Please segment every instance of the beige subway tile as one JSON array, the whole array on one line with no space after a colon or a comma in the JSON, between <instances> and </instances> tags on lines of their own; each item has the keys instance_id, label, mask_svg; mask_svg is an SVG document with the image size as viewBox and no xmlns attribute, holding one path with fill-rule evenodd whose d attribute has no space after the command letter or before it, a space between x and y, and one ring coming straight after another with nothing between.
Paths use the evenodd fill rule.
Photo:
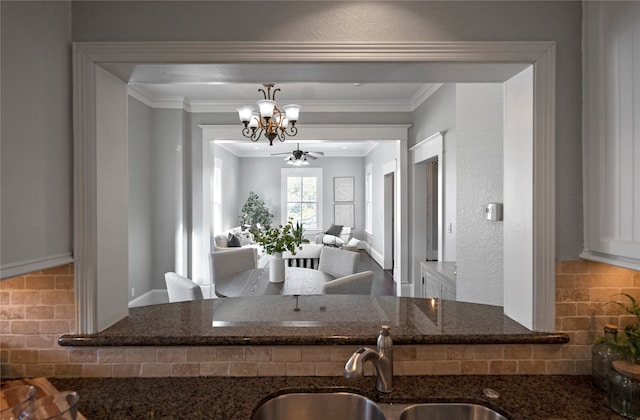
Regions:
<instances>
[{"instance_id":1,"label":"beige subway tile","mask_svg":"<svg viewBox=\"0 0 640 420\"><path fill-rule=\"evenodd\" d=\"M186 358L187 362L211 362L215 361L215 349L212 347L188 347L186 350Z\"/></svg>"},{"instance_id":2,"label":"beige subway tile","mask_svg":"<svg viewBox=\"0 0 640 420\"><path fill-rule=\"evenodd\" d=\"M75 319L76 309L75 305L72 304L68 305L54 305L54 319L63 319L68 320Z\"/></svg>"},{"instance_id":3,"label":"beige subway tile","mask_svg":"<svg viewBox=\"0 0 640 420\"><path fill-rule=\"evenodd\" d=\"M488 360L499 359L503 357L503 347L505 346L499 345L477 345L473 346L474 350L474 359L479 360Z\"/></svg>"},{"instance_id":4,"label":"beige subway tile","mask_svg":"<svg viewBox=\"0 0 640 420\"><path fill-rule=\"evenodd\" d=\"M437 360L432 362L432 373L435 375L457 375L461 374L461 362L452 360L448 361L441 361Z\"/></svg>"},{"instance_id":5,"label":"beige subway tile","mask_svg":"<svg viewBox=\"0 0 640 420\"><path fill-rule=\"evenodd\" d=\"M128 359L127 350L124 348L98 348L98 363L116 363L120 364L127 363Z\"/></svg>"},{"instance_id":6,"label":"beige subway tile","mask_svg":"<svg viewBox=\"0 0 640 420\"><path fill-rule=\"evenodd\" d=\"M69 320L40 320L39 323L40 333L49 334L63 334L72 332L72 329Z\"/></svg>"},{"instance_id":7,"label":"beige subway tile","mask_svg":"<svg viewBox=\"0 0 640 420\"><path fill-rule=\"evenodd\" d=\"M137 377L141 376L142 365L138 363L125 363L123 364L117 363L112 365L112 377Z\"/></svg>"},{"instance_id":8,"label":"beige subway tile","mask_svg":"<svg viewBox=\"0 0 640 420\"><path fill-rule=\"evenodd\" d=\"M59 266L47 269L42 271L42 274L53 275L73 274L73 265L72 263L70 264L66 264Z\"/></svg>"},{"instance_id":9,"label":"beige subway tile","mask_svg":"<svg viewBox=\"0 0 640 420\"><path fill-rule=\"evenodd\" d=\"M426 375L434 373L434 365L439 362L429 361L406 361L404 362L399 362L398 373L401 371L403 376L420 375ZM394 375L396 370L396 365L394 362ZM453 363L451 362L443 362L446 363Z\"/></svg>"},{"instance_id":10,"label":"beige subway tile","mask_svg":"<svg viewBox=\"0 0 640 420\"><path fill-rule=\"evenodd\" d=\"M448 346L444 345L422 345L416 347L416 360L445 360L447 356L447 350Z\"/></svg>"},{"instance_id":11,"label":"beige subway tile","mask_svg":"<svg viewBox=\"0 0 640 420\"><path fill-rule=\"evenodd\" d=\"M605 312L605 304L602 302L580 302L575 304L575 314L563 314L561 315L569 317L572 316L591 316L603 315ZM558 317L561 314L556 313ZM558 305L555 307L558 308Z\"/></svg>"},{"instance_id":12,"label":"beige subway tile","mask_svg":"<svg viewBox=\"0 0 640 420\"><path fill-rule=\"evenodd\" d=\"M186 348L178 347L162 347L157 349L156 355L158 362L176 363L185 363L187 359L186 358ZM183 376L188 376L187 374Z\"/></svg>"},{"instance_id":13,"label":"beige subway tile","mask_svg":"<svg viewBox=\"0 0 640 420\"><path fill-rule=\"evenodd\" d=\"M25 288L25 276L16 277L5 279L0 282L0 290L20 290Z\"/></svg>"},{"instance_id":14,"label":"beige subway tile","mask_svg":"<svg viewBox=\"0 0 640 420\"><path fill-rule=\"evenodd\" d=\"M141 370L141 377L167 377L171 376L171 365L167 363L142 363Z\"/></svg>"},{"instance_id":15,"label":"beige subway tile","mask_svg":"<svg viewBox=\"0 0 640 420\"><path fill-rule=\"evenodd\" d=\"M556 277L556 289L572 289L576 288L576 278L574 274L557 274Z\"/></svg>"},{"instance_id":16,"label":"beige subway tile","mask_svg":"<svg viewBox=\"0 0 640 420\"><path fill-rule=\"evenodd\" d=\"M11 301L11 292L7 290L0 290L0 305L5 306L5 305L9 305Z\"/></svg>"},{"instance_id":17,"label":"beige subway tile","mask_svg":"<svg viewBox=\"0 0 640 420\"><path fill-rule=\"evenodd\" d=\"M515 344L511 345L505 345L503 351L503 359L531 359L533 353L531 345L522 344L522 345Z\"/></svg>"},{"instance_id":18,"label":"beige subway tile","mask_svg":"<svg viewBox=\"0 0 640 420\"><path fill-rule=\"evenodd\" d=\"M272 349L272 361L277 362L281 361L284 362L301 362L301 351L300 347L294 347L282 346L284 347L277 346L273 346Z\"/></svg>"},{"instance_id":19,"label":"beige subway tile","mask_svg":"<svg viewBox=\"0 0 640 420\"><path fill-rule=\"evenodd\" d=\"M58 276L55 276L54 280L55 284L55 289L60 289L73 290L74 288L74 280L73 275L62 275Z\"/></svg>"},{"instance_id":20,"label":"beige subway tile","mask_svg":"<svg viewBox=\"0 0 640 420\"><path fill-rule=\"evenodd\" d=\"M630 288L628 295L633 293L638 290L631 289L633 286L633 279L630 273L624 272L618 273L606 273L598 274L595 278L593 287L607 287Z\"/></svg>"},{"instance_id":21,"label":"beige subway tile","mask_svg":"<svg viewBox=\"0 0 640 420\"><path fill-rule=\"evenodd\" d=\"M315 364L308 362L300 362L296 363L292 362L288 362L286 365L286 376L315 376Z\"/></svg>"},{"instance_id":22,"label":"beige subway tile","mask_svg":"<svg viewBox=\"0 0 640 420\"><path fill-rule=\"evenodd\" d=\"M9 320L4 320L0 319L0 345L2 342L2 336L10 334L11 330L11 321Z\"/></svg>"},{"instance_id":23,"label":"beige subway tile","mask_svg":"<svg viewBox=\"0 0 640 420\"><path fill-rule=\"evenodd\" d=\"M556 303L556 317L573 316L578 315L578 303L568 302L570 303ZM584 314L579 314L582 315Z\"/></svg>"},{"instance_id":24,"label":"beige subway tile","mask_svg":"<svg viewBox=\"0 0 640 420\"><path fill-rule=\"evenodd\" d=\"M37 350L19 349L9 350L9 359L10 363L39 363L39 354Z\"/></svg>"},{"instance_id":25,"label":"beige subway tile","mask_svg":"<svg viewBox=\"0 0 640 420\"><path fill-rule=\"evenodd\" d=\"M50 290L54 289L54 280L52 276L27 276L25 283L25 289L30 290Z\"/></svg>"},{"instance_id":26,"label":"beige subway tile","mask_svg":"<svg viewBox=\"0 0 640 420\"><path fill-rule=\"evenodd\" d=\"M632 279L633 277L633 282L634 286L639 287L640 287L640 271L638 271L634 273Z\"/></svg>"},{"instance_id":27,"label":"beige subway tile","mask_svg":"<svg viewBox=\"0 0 640 420\"><path fill-rule=\"evenodd\" d=\"M53 335L40 334L38 335L31 335L25 336L25 347L33 349L49 349L57 345Z\"/></svg>"},{"instance_id":28,"label":"beige subway tile","mask_svg":"<svg viewBox=\"0 0 640 420\"><path fill-rule=\"evenodd\" d=\"M578 289L556 289L556 296L557 302L587 302L591 300L591 293L590 289L586 288L582 288Z\"/></svg>"},{"instance_id":29,"label":"beige subway tile","mask_svg":"<svg viewBox=\"0 0 640 420\"><path fill-rule=\"evenodd\" d=\"M195 377L200 375L200 363L171 363L171 376L178 377Z\"/></svg>"},{"instance_id":30,"label":"beige subway tile","mask_svg":"<svg viewBox=\"0 0 640 420\"><path fill-rule=\"evenodd\" d=\"M7 334L0 337L0 347L7 349L19 349L26 348L26 336L21 334Z\"/></svg>"},{"instance_id":31,"label":"beige subway tile","mask_svg":"<svg viewBox=\"0 0 640 420\"><path fill-rule=\"evenodd\" d=\"M572 360L545 360L545 370L546 374L567 374L571 375L575 374L575 362Z\"/></svg>"},{"instance_id":32,"label":"beige subway tile","mask_svg":"<svg viewBox=\"0 0 640 420\"><path fill-rule=\"evenodd\" d=\"M577 345L586 345L593 344L594 340L597 335L602 335L602 333L598 334L594 331L578 331L573 334L573 339L570 343Z\"/></svg>"},{"instance_id":33,"label":"beige subway tile","mask_svg":"<svg viewBox=\"0 0 640 420\"><path fill-rule=\"evenodd\" d=\"M70 290L51 290L41 292L41 300L42 304L50 305L67 304L73 304L75 301L74 292Z\"/></svg>"},{"instance_id":34,"label":"beige subway tile","mask_svg":"<svg viewBox=\"0 0 640 420\"><path fill-rule=\"evenodd\" d=\"M229 364L229 376L244 377L248 377L257 376L257 363L251 362L241 362L231 361Z\"/></svg>"},{"instance_id":35,"label":"beige subway tile","mask_svg":"<svg viewBox=\"0 0 640 420\"><path fill-rule=\"evenodd\" d=\"M257 376L286 376L286 363L282 362L257 362Z\"/></svg>"},{"instance_id":36,"label":"beige subway tile","mask_svg":"<svg viewBox=\"0 0 640 420\"><path fill-rule=\"evenodd\" d=\"M45 364L40 363L36 364L25 364L25 377L50 377L55 376L55 365L51 364Z\"/></svg>"},{"instance_id":37,"label":"beige subway tile","mask_svg":"<svg viewBox=\"0 0 640 420\"><path fill-rule=\"evenodd\" d=\"M467 375L485 375L489 373L489 362L486 360L465 360L461 362L461 373Z\"/></svg>"},{"instance_id":38,"label":"beige subway tile","mask_svg":"<svg viewBox=\"0 0 640 420\"><path fill-rule=\"evenodd\" d=\"M144 348L127 348L127 363L141 363L156 362L156 349L152 347L150 348L142 347Z\"/></svg>"},{"instance_id":39,"label":"beige subway tile","mask_svg":"<svg viewBox=\"0 0 640 420\"><path fill-rule=\"evenodd\" d=\"M35 306L31 305L25 307L25 318L29 319L48 320L53 319L54 309L52 306L45 306L39 305Z\"/></svg>"},{"instance_id":40,"label":"beige subway tile","mask_svg":"<svg viewBox=\"0 0 640 420\"><path fill-rule=\"evenodd\" d=\"M579 360L575 361L575 373L578 375L588 375L592 373L592 371L591 360Z\"/></svg>"},{"instance_id":41,"label":"beige subway tile","mask_svg":"<svg viewBox=\"0 0 640 420\"><path fill-rule=\"evenodd\" d=\"M41 304L41 291L25 290L20 290L16 291L11 291L11 305L37 305Z\"/></svg>"},{"instance_id":42,"label":"beige subway tile","mask_svg":"<svg viewBox=\"0 0 640 420\"><path fill-rule=\"evenodd\" d=\"M0 365L9 363L9 350L7 349L0 349Z\"/></svg>"},{"instance_id":43,"label":"beige subway tile","mask_svg":"<svg viewBox=\"0 0 640 420\"><path fill-rule=\"evenodd\" d=\"M200 365L200 376L229 376L229 362L201 362Z\"/></svg>"},{"instance_id":44,"label":"beige subway tile","mask_svg":"<svg viewBox=\"0 0 640 420\"><path fill-rule=\"evenodd\" d=\"M475 357L475 351L474 346L462 345L447 345L446 358L448 360L473 360Z\"/></svg>"},{"instance_id":45,"label":"beige subway tile","mask_svg":"<svg viewBox=\"0 0 640 420\"><path fill-rule=\"evenodd\" d=\"M83 372L83 364L55 364L55 376L66 377L81 377Z\"/></svg>"},{"instance_id":46,"label":"beige subway tile","mask_svg":"<svg viewBox=\"0 0 640 420\"><path fill-rule=\"evenodd\" d=\"M38 334L40 331L40 321L33 320L29 321L15 320L11 320L11 334Z\"/></svg>"},{"instance_id":47,"label":"beige subway tile","mask_svg":"<svg viewBox=\"0 0 640 420\"><path fill-rule=\"evenodd\" d=\"M331 360L331 354L329 346L305 346L301 348L301 361L318 362L327 362Z\"/></svg>"},{"instance_id":48,"label":"beige subway tile","mask_svg":"<svg viewBox=\"0 0 640 420\"><path fill-rule=\"evenodd\" d=\"M26 377L26 369L24 364L2 364L0 367L0 375L3 379L18 378L22 378Z\"/></svg>"},{"instance_id":49,"label":"beige subway tile","mask_svg":"<svg viewBox=\"0 0 640 420\"><path fill-rule=\"evenodd\" d=\"M637 318L635 316L627 315L623 315L619 317L619 321L618 323L620 328L623 329L627 327L628 326L635 326L638 322Z\"/></svg>"},{"instance_id":50,"label":"beige subway tile","mask_svg":"<svg viewBox=\"0 0 640 420\"><path fill-rule=\"evenodd\" d=\"M98 363L98 350L96 349L71 348L69 351L69 361L72 363Z\"/></svg>"},{"instance_id":51,"label":"beige subway tile","mask_svg":"<svg viewBox=\"0 0 640 420\"><path fill-rule=\"evenodd\" d=\"M0 319L7 320L23 320L27 318L26 315L28 307L26 307L23 305L7 305L0 307Z\"/></svg>"},{"instance_id":52,"label":"beige subway tile","mask_svg":"<svg viewBox=\"0 0 640 420\"><path fill-rule=\"evenodd\" d=\"M228 361L230 362L235 361L244 361L244 355L245 347L215 347L215 361Z\"/></svg>"},{"instance_id":53,"label":"beige subway tile","mask_svg":"<svg viewBox=\"0 0 640 420\"><path fill-rule=\"evenodd\" d=\"M316 362L315 365L316 372L315 373L316 376L343 376L344 367L345 363L337 362Z\"/></svg>"},{"instance_id":54,"label":"beige subway tile","mask_svg":"<svg viewBox=\"0 0 640 420\"><path fill-rule=\"evenodd\" d=\"M541 344L537 345L532 345L532 359L559 359L562 353L562 345L556 344L558 345L546 345Z\"/></svg>"},{"instance_id":55,"label":"beige subway tile","mask_svg":"<svg viewBox=\"0 0 640 420\"><path fill-rule=\"evenodd\" d=\"M603 287L599 288L594 288L590 289L590 301L597 302L608 302L617 299L620 292L620 288L608 288Z\"/></svg>"},{"instance_id":56,"label":"beige subway tile","mask_svg":"<svg viewBox=\"0 0 640 420\"><path fill-rule=\"evenodd\" d=\"M508 361L504 360L494 360L489 362L489 374L516 374L518 367L518 362L511 360Z\"/></svg>"},{"instance_id":57,"label":"beige subway tile","mask_svg":"<svg viewBox=\"0 0 640 420\"><path fill-rule=\"evenodd\" d=\"M47 349L43 350L39 350L39 361L42 363L63 364L69 362L69 351L65 349Z\"/></svg>"},{"instance_id":58,"label":"beige subway tile","mask_svg":"<svg viewBox=\"0 0 640 420\"><path fill-rule=\"evenodd\" d=\"M346 362L351 356L354 352L358 350L361 346L330 346L329 349L330 357L330 361L342 361Z\"/></svg>"},{"instance_id":59,"label":"beige subway tile","mask_svg":"<svg viewBox=\"0 0 640 420\"><path fill-rule=\"evenodd\" d=\"M394 346L394 360L403 361L413 361L417 360L417 347L412 345L403 345L399 346Z\"/></svg>"},{"instance_id":60,"label":"beige subway tile","mask_svg":"<svg viewBox=\"0 0 640 420\"><path fill-rule=\"evenodd\" d=\"M588 330L592 329L592 318L584 316L582 317L566 317L562 318L562 324L561 331L569 331Z\"/></svg>"},{"instance_id":61,"label":"beige subway tile","mask_svg":"<svg viewBox=\"0 0 640 420\"><path fill-rule=\"evenodd\" d=\"M584 360L591 359L591 353L592 345L568 345L563 347L561 357L563 359L580 360Z\"/></svg>"},{"instance_id":62,"label":"beige subway tile","mask_svg":"<svg viewBox=\"0 0 640 420\"><path fill-rule=\"evenodd\" d=\"M83 365L83 377L113 377L113 366L110 364L87 363Z\"/></svg>"},{"instance_id":63,"label":"beige subway tile","mask_svg":"<svg viewBox=\"0 0 640 420\"><path fill-rule=\"evenodd\" d=\"M519 360L517 363L518 374L531 374L539 375L545 373L545 360Z\"/></svg>"},{"instance_id":64,"label":"beige subway tile","mask_svg":"<svg viewBox=\"0 0 640 420\"><path fill-rule=\"evenodd\" d=\"M249 362L267 362L271 361L271 357L272 351L271 347L267 347L263 346L255 347L249 346L245 348L245 360Z\"/></svg>"}]
</instances>

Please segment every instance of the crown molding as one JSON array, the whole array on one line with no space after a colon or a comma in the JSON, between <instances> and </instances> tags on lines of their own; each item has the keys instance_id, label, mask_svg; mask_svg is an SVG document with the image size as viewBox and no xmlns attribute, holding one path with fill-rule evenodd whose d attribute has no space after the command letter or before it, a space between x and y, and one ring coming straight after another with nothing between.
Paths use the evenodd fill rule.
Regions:
<instances>
[{"instance_id":1,"label":"crown molding","mask_svg":"<svg viewBox=\"0 0 640 420\"><path fill-rule=\"evenodd\" d=\"M155 109L181 109L187 112L193 112L190 100L186 97L167 97L153 98L148 96L148 95L132 85L127 85L128 95L138 100L148 106Z\"/></svg>"},{"instance_id":2,"label":"crown molding","mask_svg":"<svg viewBox=\"0 0 640 420\"><path fill-rule=\"evenodd\" d=\"M435 83L431 84L427 84L417 92L411 99L411 111L414 111L441 87L444 83Z\"/></svg>"}]
</instances>

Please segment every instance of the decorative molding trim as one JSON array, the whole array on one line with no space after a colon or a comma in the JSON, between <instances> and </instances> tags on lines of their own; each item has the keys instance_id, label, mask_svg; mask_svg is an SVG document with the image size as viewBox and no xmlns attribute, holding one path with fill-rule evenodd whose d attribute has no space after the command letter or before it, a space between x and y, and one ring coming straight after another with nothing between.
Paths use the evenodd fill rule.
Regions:
<instances>
[{"instance_id":1,"label":"decorative molding trim","mask_svg":"<svg viewBox=\"0 0 640 420\"><path fill-rule=\"evenodd\" d=\"M412 103L405 101L394 101L390 100L384 101L363 101L357 100L341 101L337 101L317 100L319 101L296 101L297 104L301 105L305 112L351 112L355 113L360 112L411 112L415 109ZM191 100L191 112L198 113L235 113L235 109L239 105L238 101L227 100L223 101L215 101Z\"/></svg>"},{"instance_id":2,"label":"decorative molding trim","mask_svg":"<svg viewBox=\"0 0 640 420\"><path fill-rule=\"evenodd\" d=\"M418 107L439 89L444 83L436 83L427 85L422 89L417 92L411 100L411 112L415 111Z\"/></svg>"},{"instance_id":3,"label":"decorative molding trim","mask_svg":"<svg viewBox=\"0 0 640 420\"><path fill-rule=\"evenodd\" d=\"M506 62L531 63L535 65L535 145L534 180L535 193L534 226L536 232L533 245L535 290L533 298L536 313L534 329L544 331L554 330L554 297L550 292L555 286L554 260L555 256L555 43L550 41L450 42L368 43L218 42L98 42L73 44L74 126L74 241L76 269L76 295L78 303L77 333L90 334L98 331L97 313L97 202L96 97L95 68L103 63L183 63L187 62L214 63L306 62L313 63L340 62ZM406 249L406 240L402 239L400 247ZM402 226L407 229L406 220L401 220Z\"/></svg>"},{"instance_id":4,"label":"decorative molding trim","mask_svg":"<svg viewBox=\"0 0 640 420\"><path fill-rule=\"evenodd\" d=\"M63 254L55 255L41 258L2 265L0 268L0 279L5 279L52 268L73 263L74 261L71 253L65 253Z\"/></svg>"},{"instance_id":5,"label":"decorative molding trim","mask_svg":"<svg viewBox=\"0 0 640 420\"><path fill-rule=\"evenodd\" d=\"M603 263L611 265L630 269L640 271L640 261L626 258L618 256L601 253L589 250L585 250L580 254L580 258L584 259Z\"/></svg>"}]
</instances>

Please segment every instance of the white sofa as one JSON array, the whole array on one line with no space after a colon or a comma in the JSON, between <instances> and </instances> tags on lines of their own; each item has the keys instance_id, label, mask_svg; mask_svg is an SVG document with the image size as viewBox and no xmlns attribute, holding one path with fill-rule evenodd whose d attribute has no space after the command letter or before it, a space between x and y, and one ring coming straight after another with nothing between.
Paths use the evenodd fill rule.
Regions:
<instances>
[{"instance_id":1,"label":"white sofa","mask_svg":"<svg viewBox=\"0 0 640 420\"><path fill-rule=\"evenodd\" d=\"M351 238L351 227L343 226L338 236L330 235L323 232L317 234L315 240L317 244L332 245L330 246L340 247L344 246L348 244Z\"/></svg>"},{"instance_id":2,"label":"white sofa","mask_svg":"<svg viewBox=\"0 0 640 420\"><path fill-rule=\"evenodd\" d=\"M254 249L257 265L260 268L265 267L269 260L268 256L262 247L262 246L255 242L252 235L248 230L242 231L240 227L234 227L234 228L214 236L214 251L219 251L232 249L235 247L229 247L228 239L229 237L229 233L232 233L240 238L241 247L249 247Z\"/></svg>"}]
</instances>

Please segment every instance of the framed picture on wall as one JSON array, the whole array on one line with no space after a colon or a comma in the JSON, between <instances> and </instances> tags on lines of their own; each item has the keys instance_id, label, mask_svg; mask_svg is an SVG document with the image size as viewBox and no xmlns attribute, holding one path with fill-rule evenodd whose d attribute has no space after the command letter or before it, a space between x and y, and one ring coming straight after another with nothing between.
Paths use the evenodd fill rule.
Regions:
<instances>
[{"instance_id":1,"label":"framed picture on wall","mask_svg":"<svg viewBox=\"0 0 640 420\"><path fill-rule=\"evenodd\" d=\"M354 177L334 177L334 202L354 202Z\"/></svg>"},{"instance_id":2,"label":"framed picture on wall","mask_svg":"<svg viewBox=\"0 0 640 420\"><path fill-rule=\"evenodd\" d=\"M334 224L343 226L354 227L354 204L334 204Z\"/></svg>"}]
</instances>

